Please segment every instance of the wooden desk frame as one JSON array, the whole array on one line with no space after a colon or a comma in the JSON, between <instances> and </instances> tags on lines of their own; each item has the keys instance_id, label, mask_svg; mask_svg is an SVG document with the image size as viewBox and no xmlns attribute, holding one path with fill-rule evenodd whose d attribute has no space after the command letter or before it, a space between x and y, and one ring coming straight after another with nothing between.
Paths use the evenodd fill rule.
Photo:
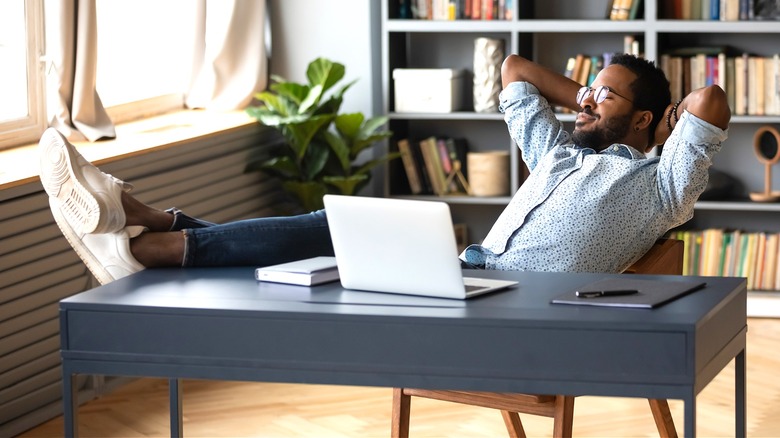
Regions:
<instances>
[{"instance_id":1,"label":"wooden desk frame","mask_svg":"<svg viewBox=\"0 0 780 438\"><path fill-rule=\"evenodd\" d=\"M684 435L696 436L696 395L735 358L735 436L746 435L745 373L746 319L746 284L743 278L707 278L708 287L653 310L598 308L549 304L550 298L606 275L590 274L477 272L485 277L517 279L520 287L466 301L446 300L346 291L337 282L313 288L255 282L250 268L148 270L61 301L60 308L65 436L77 436L77 405L74 383L76 374L162 377L170 380L171 436L182 436L180 378L444 389L676 399L684 400ZM674 276L637 276L667 281L678 279Z\"/></svg>"}]
</instances>

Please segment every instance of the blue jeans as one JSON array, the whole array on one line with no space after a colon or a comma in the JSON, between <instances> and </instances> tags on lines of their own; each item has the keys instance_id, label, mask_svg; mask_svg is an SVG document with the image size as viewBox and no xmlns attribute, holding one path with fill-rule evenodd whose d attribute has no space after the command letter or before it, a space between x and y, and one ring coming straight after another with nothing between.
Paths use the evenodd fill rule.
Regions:
<instances>
[{"instance_id":1,"label":"blue jeans","mask_svg":"<svg viewBox=\"0 0 780 438\"><path fill-rule=\"evenodd\" d=\"M193 218L174 208L167 211L174 213L174 222L170 231L182 231L186 240L182 267L247 266L265 266L318 256L333 256L334 252L329 231L325 210L294 216L258 218L238 221L222 224L217 224Z\"/></svg>"},{"instance_id":2,"label":"blue jeans","mask_svg":"<svg viewBox=\"0 0 780 438\"><path fill-rule=\"evenodd\" d=\"M170 231L182 231L185 239L185 247L182 267L257 266L266 266L318 256L333 256L334 252L325 210L294 216L272 217L250 219L221 224L217 224L188 216L179 210L173 208L166 211L174 213L174 221ZM460 261L463 269L484 269L484 267L472 265L465 261Z\"/></svg>"}]
</instances>

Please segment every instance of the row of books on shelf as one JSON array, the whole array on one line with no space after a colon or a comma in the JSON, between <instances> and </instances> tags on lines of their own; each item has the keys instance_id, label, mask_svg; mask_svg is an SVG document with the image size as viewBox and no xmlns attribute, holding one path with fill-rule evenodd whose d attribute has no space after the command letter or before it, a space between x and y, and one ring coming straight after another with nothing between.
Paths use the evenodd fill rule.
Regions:
<instances>
[{"instance_id":1,"label":"row of books on shelf","mask_svg":"<svg viewBox=\"0 0 780 438\"><path fill-rule=\"evenodd\" d=\"M592 83L596 76L602 69L610 64L613 52L606 52L600 55L592 55L581 53L567 59L564 75L574 80L583 85L588 85ZM633 54L637 56L641 56L640 45L638 40L634 36L628 35L624 38L624 52Z\"/></svg>"},{"instance_id":2,"label":"row of books on shelf","mask_svg":"<svg viewBox=\"0 0 780 438\"><path fill-rule=\"evenodd\" d=\"M775 0L663 0L659 3L660 17L668 19L695 20L724 21L759 20L775 20L779 18L778 14L780 7Z\"/></svg>"},{"instance_id":3,"label":"row of books on shelf","mask_svg":"<svg viewBox=\"0 0 780 438\"><path fill-rule=\"evenodd\" d=\"M720 21L767 20L780 20L780 4L775 0L659 0L659 17L665 19ZM512 20L515 0L400 0L399 19L455 20L466 19L485 20ZM635 20L643 17L643 0L613 0L608 3L605 18L612 20Z\"/></svg>"},{"instance_id":4,"label":"row of books on shelf","mask_svg":"<svg viewBox=\"0 0 780 438\"><path fill-rule=\"evenodd\" d=\"M745 53L735 56L728 56L725 50L715 54L703 52L690 55L686 54L680 55L673 53L661 55L660 64L670 82L672 100L677 101L693 90L710 85L719 85L727 94L730 106L735 115L780 115L780 55L760 56Z\"/></svg>"},{"instance_id":5,"label":"row of books on shelf","mask_svg":"<svg viewBox=\"0 0 780 438\"><path fill-rule=\"evenodd\" d=\"M780 290L780 254L780 233L770 232L748 232L736 230L712 229L703 230L682 230L669 232L669 237L682 240L684 245L683 275L746 277L748 290Z\"/></svg>"},{"instance_id":6,"label":"row of books on shelf","mask_svg":"<svg viewBox=\"0 0 780 438\"><path fill-rule=\"evenodd\" d=\"M467 195L470 191L465 177L466 171L466 157L468 146L465 139L460 139L433 136L417 141L402 138L397 144L412 195L425 194L441 195L461 193Z\"/></svg>"},{"instance_id":7,"label":"row of books on shelf","mask_svg":"<svg viewBox=\"0 0 780 438\"><path fill-rule=\"evenodd\" d=\"M400 0L399 19L452 20L511 20L513 16L514 0Z\"/></svg>"},{"instance_id":8,"label":"row of books on shelf","mask_svg":"<svg viewBox=\"0 0 780 438\"><path fill-rule=\"evenodd\" d=\"M733 115L780 115L780 54L762 56L745 53L731 55L734 51L728 48L680 48L661 55L659 65L669 80L672 100L677 102L693 90L711 85L718 85L726 92ZM599 55L578 54L567 59L564 75L583 85L591 84L599 72L611 62L612 52ZM626 36L624 43L625 52L640 56L638 41L631 36Z\"/></svg>"}]
</instances>

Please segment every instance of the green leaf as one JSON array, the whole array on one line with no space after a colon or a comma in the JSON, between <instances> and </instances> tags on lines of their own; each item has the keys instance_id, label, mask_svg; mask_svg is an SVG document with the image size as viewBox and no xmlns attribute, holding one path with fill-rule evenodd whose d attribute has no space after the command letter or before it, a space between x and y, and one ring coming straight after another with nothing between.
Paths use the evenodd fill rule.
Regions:
<instances>
[{"instance_id":1,"label":"green leaf","mask_svg":"<svg viewBox=\"0 0 780 438\"><path fill-rule=\"evenodd\" d=\"M319 107L312 113L316 115L323 114L329 114L333 115L337 115L343 102L343 98L338 98L331 96L329 99L321 103Z\"/></svg>"},{"instance_id":2,"label":"green leaf","mask_svg":"<svg viewBox=\"0 0 780 438\"><path fill-rule=\"evenodd\" d=\"M322 178L324 182L337 188L340 194L347 195L354 195L357 191L368 179L370 175L364 174L359 175L352 175L344 177L338 176L330 176Z\"/></svg>"},{"instance_id":3,"label":"green leaf","mask_svg":"<svg viewBox=\"0 0 780 438\"><path fill-rule=\"evenodd\" d=\"M258 120L261 124L275 128L282 129L282 125L290 124L289 118L278 113L270 110L264 107L254 107L252 108L247 108L247 113Z\"/></svg>"},{"instance_id":4,"label":"green leaf","mask_svg":"<svg viewBox=\"0 0 780 438\"><path fill-rule=\"evenodd\" d=\"M291 138L289 138L290 146L295 152L296 156L300 159L306 154L309 145L315 136L324 125L329 124L332 119L331 116L324 115L322 116L314 116L305 121L286 126L290 133Z\"/></svg>"},{"instance_id":5,"label":"green leaf","mask_svg":"<svg viewBox=\"0 0 780 438\"><path fill-rule=\"evenodd\" d=\"M284 83L276 83L271 85L270 89L275 92L281 97L285 98L293 104L293 106L297 108L309 93L309 87L306 85L290 82Z\"/></svg>"},{"instance_id":6,"label":"green leaf","mask_svg":"<svg viewBox=\"0 0 780 438\"><path fill-rule=\"evenodd\" d=\"M323 198L327 191L326 187L323 183L314 181L301 182L295 181L282 182L283 189L297 198L306 211L315 211L324 208L323 202Z\"/></svg>"},{"instance_id":7,"label":"green leaf","mask_svg":"<svg viewBox=\"0 0 780 438\"><path fill-rule=\"evenodd\" d=\"M272 83L288 83L287 79L279 75L275 74L271 74L270 77L272 81Z\"/></svg>"},{"instance_id":8,"label":"green leaf","mask_svg":"<svg viewBox=\"0 0 780 438\"><path fill-rule=\"evenodd\" d=\"M326 132L325 135L326 139L332 150L335 154L339 162L341 167L345 173L348 173L350 166L350 148L344 141L344 139L340 136L331 132Z\"/></svg>"},{"instance_id":9,"label":"green leaf","mask_svg":"<svg viewBox=\"0 0 780 438\"><path fill-rule=\"evenodd\" d=\"M338 113L343 102L343 95L346 90L353 84L358 80L355 80L345 86L338 92L330 96L330 98L324 102L320 104L320 107L313 113L318 114L327 113L336 114Z\"/></svg>"},{"instance_id":10,"label":"green leaf","mask_svg":"<svg viewBox=\"0 0 780 438\"><path fill-rule=\"evenodd\" d=\"M259 100L264 103L266 108L270 111L279 113L283 115L287 115L288 113L286 110L287 107L283 101L278 95L268 92L256 93L255 97Z\"/></svg>"},{"instance_id":11,"label":"green leaf","mask_svg":"<svg viewBox=\"0 0 780 438\"><path fill-rule=\"evenodd\" d=\"M378 141L388 138L392 136L392 132L388 131L383 131L385 132L378 133L372 136L355 141L352 146L351 150L351 154L353 158L358 156L363 150L368 148Z\"/></svg>"},{"instance_id":12,"label":"green leaf","mask_svg":"<svg viewBox=\"0 0 780 438\"><path fill-rule=\"evenodd\" d=\"M323 86L323 93L325 92L344 77L345 73L345 66L342 64L334 62L324 58L317 58L308 65L307 72L307 77L310 84L314 85L318 84Z\"/></svg>"},{"instance_id":13,"label":"green leaf","mask_svg":"<svg viewBox=\"0 0 780 438\"><path fill-rule=\"evenodd\" d=\"M362 127L361 130L361 138L366 138L387 123L388 118L384 116L381 116L368 119Z\"/></svg>"},{"instance_id":14,"label":"green leaf","mask_svg":"<svg viewBox=\"0 0 780 438\"><path fill-rule=\"evenodd\" d=\"M349 88L357 82L357 79L355 79L343 86L338 92L337 92L333 94L339 98L343 98L343 96Z\"/></svg>"},{"instance_id":15,"label":"green leaf","mask_svg":"<svg viewBox=\"0 0 780 438\"><path fill-rule=\"evenodd\" d=\"M289 156L284 156L282 157L275 157L263 162L260 166L260 170L265 170L281 178L290 179L301 179L301 171L295 162Z\"/></svg>"},{"instance_id":16,"label":"green leaf","mask_svg":"<svg viewBox=\"0 0 780 438\"><path fill-rule=\"evenodd\" d=\"M302 162L303 164L303 172L306 180L315 180L322 171L328 161L329 153L328 145L312 142Z\"/></svg>"},{"instance_id":17,"label":"green leaf","mask_svg":"<svg viewBox=\"0 0 780 438\"><path fill-rule=\"evenodd\" d=\"M300 105L298 109L298 113L304 113L309 112L311 107L317 105L321 98L323 93L323 89L322 85L318 84L310 88L307 96Z\"/></svg>"},{"instance_id":18,"label":"green leaf","mask_svg":"<svg viewBox=\"0 0 780 438\"><path fill-rule=\"evenodd\" d=\"M355 139L361 130L361 126L364 120L364 115L361 113L351 113L349 114L342 114L336 117L335 124L336 129L345 137L350 140Z\"/></svg>"}]
</instances>

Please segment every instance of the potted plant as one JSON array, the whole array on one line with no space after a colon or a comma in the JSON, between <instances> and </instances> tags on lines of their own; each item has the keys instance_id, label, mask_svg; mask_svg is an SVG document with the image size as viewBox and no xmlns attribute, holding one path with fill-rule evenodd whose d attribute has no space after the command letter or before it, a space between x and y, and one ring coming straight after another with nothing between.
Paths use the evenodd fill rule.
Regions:
<instances>
[{"instance_id":1,"label":"potted plant","mask_svg":"<svg viewBox=\"0 0 780 438\"><path fill-rule=\"evenodd\" d=\"M389 138L393 134L383 128L387 121L387 117L376 117L368 119L361 113L339 114L344 94L356 81L349 82L329 95L327 94L345 75L345 65L319 57L309 64L306 73L308 83L304 84L288 81L278 75L272 75L272 83L267 91L259 92L255 96L263 105L249 107L246 112L264 125L275 128L284 138L286 144L272 156L249 164L247 169L266 171L280 178L284 190L295 197L308 212L323 208L322 197L327 193L354 195L371 180L371 169L384 162L396 158L399 154L388 154L361 164L357 163L358 156L377 141Z\"/></svg>"}]
</instances>

